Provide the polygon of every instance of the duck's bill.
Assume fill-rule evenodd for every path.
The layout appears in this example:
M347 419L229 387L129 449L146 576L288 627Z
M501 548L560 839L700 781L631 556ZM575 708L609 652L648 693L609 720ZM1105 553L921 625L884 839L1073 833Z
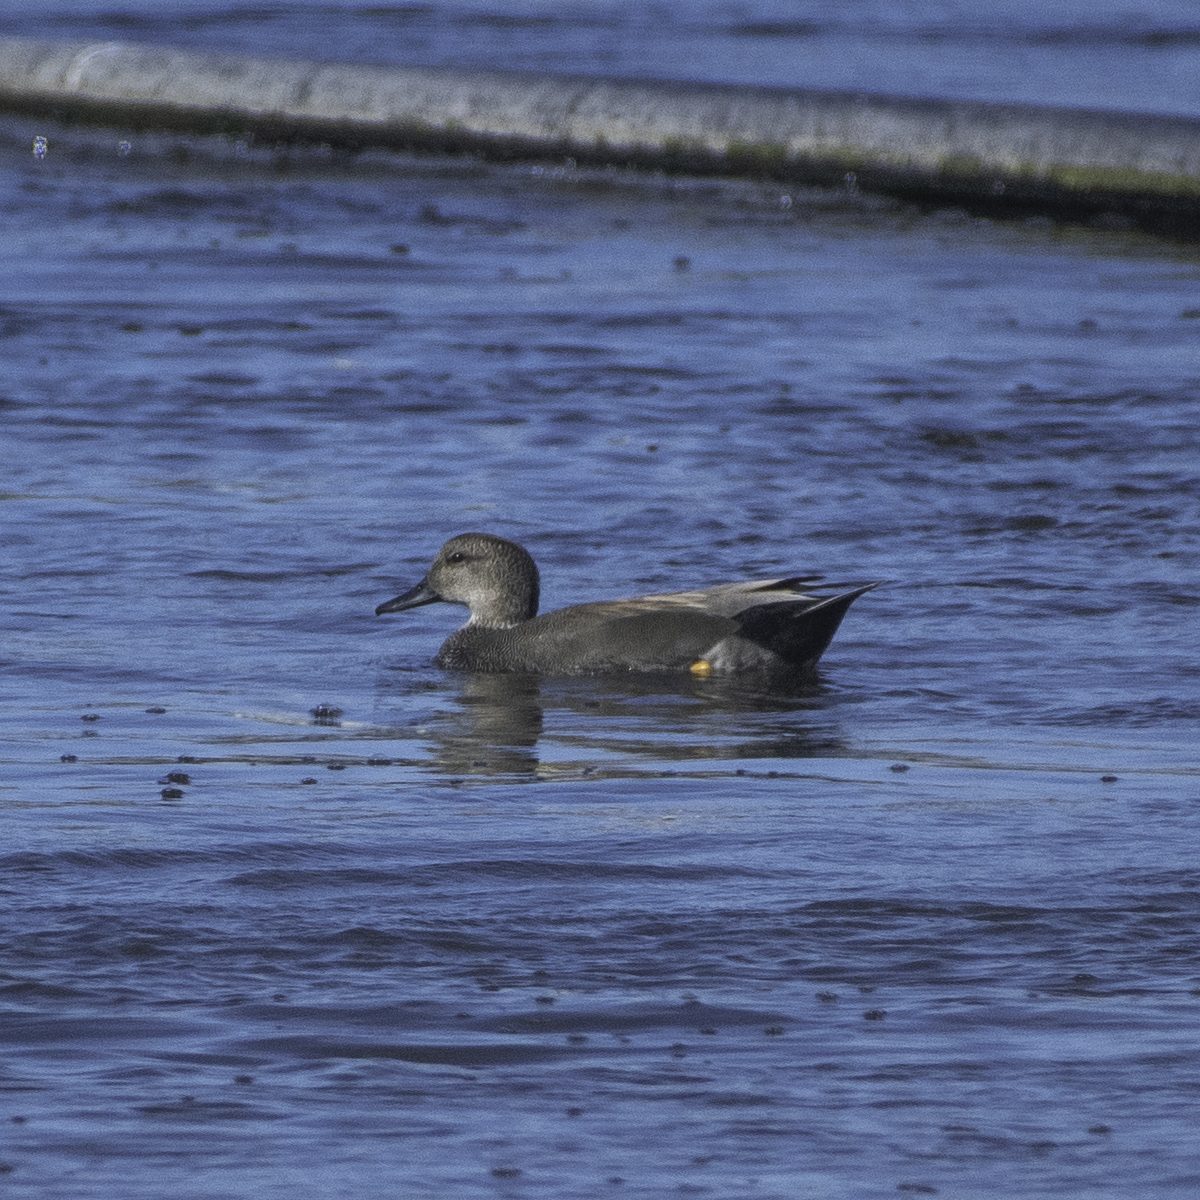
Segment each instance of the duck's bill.
M427 581L423 580L406 592L377 606L375 610L376 615L406 610L442 600L441 596L429 586Z

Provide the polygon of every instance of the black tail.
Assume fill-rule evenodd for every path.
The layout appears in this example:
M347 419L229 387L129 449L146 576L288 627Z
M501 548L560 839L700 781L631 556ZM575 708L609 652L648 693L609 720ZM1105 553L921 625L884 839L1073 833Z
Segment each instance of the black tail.
M823 600L761 605L744 611L739 617L742 634L767 647L799 671L812 670L830 644L851 604L860 596L880 585L875 582Z

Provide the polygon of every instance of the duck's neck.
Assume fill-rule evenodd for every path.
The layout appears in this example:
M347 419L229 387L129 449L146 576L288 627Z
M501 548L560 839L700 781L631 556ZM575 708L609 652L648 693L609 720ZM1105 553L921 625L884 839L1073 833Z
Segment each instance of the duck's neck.
M539 597L537 584L535 580L531 586L523 586L519 589L507 589L503 596L488 596L485 603L471 607L468 625L481 628L509 628L529 620L537 615Z

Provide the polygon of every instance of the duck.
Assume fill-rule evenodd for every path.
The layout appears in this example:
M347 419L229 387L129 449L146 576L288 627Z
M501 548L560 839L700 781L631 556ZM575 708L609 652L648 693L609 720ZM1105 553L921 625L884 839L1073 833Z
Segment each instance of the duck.
M814 575L725 583L693 590L587 602L539 615L540 575L533 557L518 543L492 534L466 531L445 541L421 582L375 608L376 616L440 602L466 606L469 620L444 641L434 661L442 668L472 672L565 675L617 672L685 672L698 676L754 672L798 676L812 673L854 600L878 586L878 581L822 596L803 590L821 581Z

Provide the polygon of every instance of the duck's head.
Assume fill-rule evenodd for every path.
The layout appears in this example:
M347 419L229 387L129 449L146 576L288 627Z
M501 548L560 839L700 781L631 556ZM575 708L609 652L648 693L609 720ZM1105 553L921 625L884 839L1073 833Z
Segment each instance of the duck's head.
M507 627L536 616L539 599L539 575L532 557L518 544L489 534L463 533L452 538L443 545L423 580L408 591L378 606L375 614L400 611L439 601L465 605L470 611L470 624L488 627Z

